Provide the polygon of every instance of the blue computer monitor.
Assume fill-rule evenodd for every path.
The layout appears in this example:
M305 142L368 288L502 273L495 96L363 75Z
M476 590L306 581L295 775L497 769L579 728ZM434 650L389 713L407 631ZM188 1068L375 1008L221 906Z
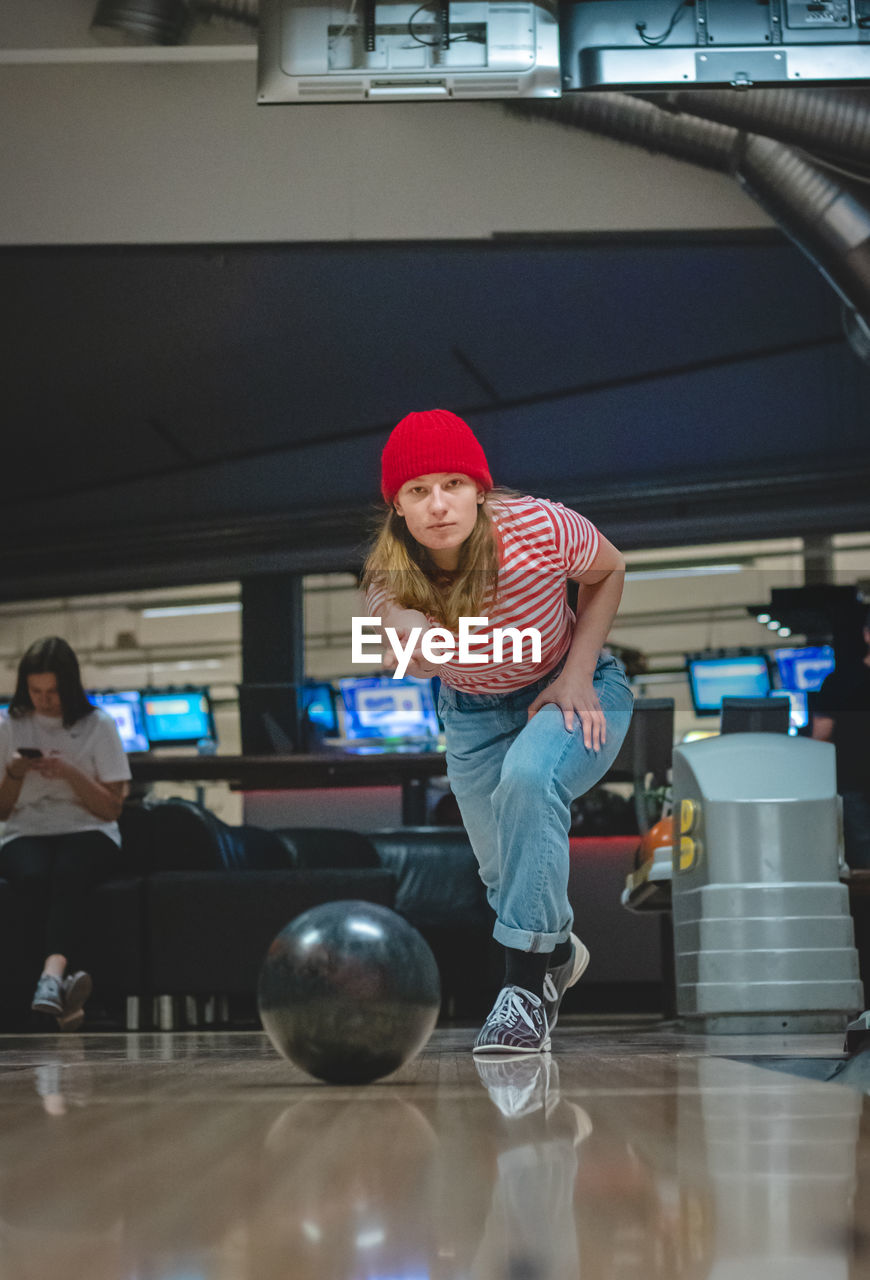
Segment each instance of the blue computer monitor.
M324 737L338 736L339 731L338 713L336 703L336 693L332 685L327 682L313 682L303 686L300 692L301 709L308 724L316 727Z
M807 693L817 691L828 674L834 670L835 663L833 647L828 645L776 649L774 652L781 688L788 692L801 693L805 697Z
M792 690L774 691L770 696L787 696L790 704L790 732L796 732L807 727L809 722L808 696L806 692Z
M174 746L191 745L206 741L216 743L217 739L209 694L206 688L174 689L143 690L142 695L145 718L145 729L151 746Z
M146 731L142 699L139 691L118 691L102 692L88 691L88 697L92 703L110 715L117 726L125 752L143 752L149 750L149 741Z
M766 656L760 653L755 654L718 657L702 655L688 656L686 662L692 701L696 715L700 716L720 714L722 697L767 697L771 691L771 678Z
M439 726L430 681L375 676L346 678L338 681L345 713L345 737L352 740L381 739L404 741L430 740L437 737Z

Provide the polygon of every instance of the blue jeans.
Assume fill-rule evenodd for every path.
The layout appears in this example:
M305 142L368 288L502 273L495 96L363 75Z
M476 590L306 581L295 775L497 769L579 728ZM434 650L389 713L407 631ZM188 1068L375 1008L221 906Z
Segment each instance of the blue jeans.
M441 684L438 710L445 727L448 777L477 859L489 902L497 916L493 937L503 945L525 951L547 953L569 937L573 918L568 898L570 803L597 783L611 766L628 729L634 701L623 667L612 655L599 658L593 683L606 719L606 742L599 752L586 748L578 716L569 734L559 707L548 703L528 722L527 709L541 690L555 678L555 670L529 686L507 694L469 694Z

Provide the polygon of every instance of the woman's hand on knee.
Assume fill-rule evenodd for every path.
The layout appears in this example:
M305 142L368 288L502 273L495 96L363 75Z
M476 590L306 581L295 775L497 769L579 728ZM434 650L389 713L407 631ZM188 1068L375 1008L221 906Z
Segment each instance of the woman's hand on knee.
M559 707L562 713L566 731L573 732L576 717L580 720L585 748L598 751L606 740L606 720L591 680L579 680L563 672L539 694L529 707L528 713L529 721L546 704L551 703Z

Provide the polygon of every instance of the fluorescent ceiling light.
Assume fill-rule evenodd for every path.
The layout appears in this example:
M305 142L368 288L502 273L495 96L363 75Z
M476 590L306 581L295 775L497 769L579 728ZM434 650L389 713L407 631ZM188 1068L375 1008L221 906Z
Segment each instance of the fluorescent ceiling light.
M155 618L176 617L237 612L241 611L241 602L236 600L231 602L218 602L193 605L183 605L156 607L149 607L142 610L142 618Z
M741 572L744 566L740 564L714 564L706 565L665 568L660 569L627 571L625 577L625 581L654 580L703 576L717 574L728 574Z

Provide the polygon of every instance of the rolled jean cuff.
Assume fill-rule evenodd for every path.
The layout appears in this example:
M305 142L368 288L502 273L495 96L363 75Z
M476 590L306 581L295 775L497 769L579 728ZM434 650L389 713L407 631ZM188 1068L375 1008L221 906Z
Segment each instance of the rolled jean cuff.
M570 930L564 930L558 933L532 932L504 925L501 921L497 920L493 929L493 937L501 945L525 952L540 953L551 953L556 946L570 938Z

